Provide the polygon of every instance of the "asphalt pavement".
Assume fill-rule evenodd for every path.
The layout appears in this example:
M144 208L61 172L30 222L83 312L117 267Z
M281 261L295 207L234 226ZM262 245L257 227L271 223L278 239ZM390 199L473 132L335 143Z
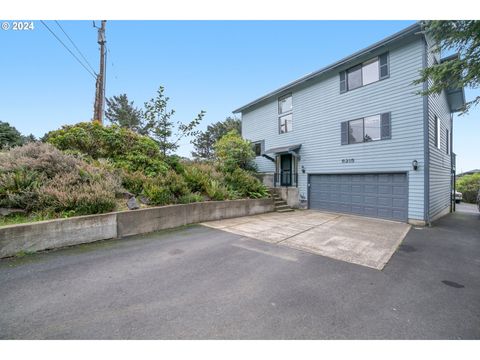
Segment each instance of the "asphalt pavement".
M448 215L427 228L412 228L383 271L252 239L231 233L198 225L119 240L106 241L12 259L0 260L0 338L5 339L480 339L480 214L457 213Z

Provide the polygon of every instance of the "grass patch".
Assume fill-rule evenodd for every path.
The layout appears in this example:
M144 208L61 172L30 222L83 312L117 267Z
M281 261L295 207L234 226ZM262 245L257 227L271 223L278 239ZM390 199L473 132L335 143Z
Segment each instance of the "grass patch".
M77 215L73 212L63 212L59 214L45 213L33 213L29 214L21 213L16 213L6 216L0 216L0 227L10 225L22 224L31 222L35 222L49 220L72 217Z

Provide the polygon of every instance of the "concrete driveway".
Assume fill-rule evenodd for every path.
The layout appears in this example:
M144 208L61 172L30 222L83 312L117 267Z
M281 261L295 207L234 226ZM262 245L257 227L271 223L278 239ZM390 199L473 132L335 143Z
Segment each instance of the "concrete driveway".
M207 222L203 225L251 238L297 249L332 258L382 270L404 238L410 228L408 224L377 219L307 210L299 210L289 213L271 213L245 217Z

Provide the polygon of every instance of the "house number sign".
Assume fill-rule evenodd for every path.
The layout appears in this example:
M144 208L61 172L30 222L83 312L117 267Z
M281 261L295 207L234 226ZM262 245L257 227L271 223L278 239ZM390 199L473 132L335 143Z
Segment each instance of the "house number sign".
M340 161L344 164L349 163L354 163L355 161L355 159L353 158L348 158L347 159L343 159Z

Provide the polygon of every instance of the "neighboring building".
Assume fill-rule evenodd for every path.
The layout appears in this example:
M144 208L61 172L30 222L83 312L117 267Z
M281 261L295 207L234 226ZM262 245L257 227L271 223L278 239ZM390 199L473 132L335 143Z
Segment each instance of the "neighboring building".
M419 77L419 71L429 65L441 61L436 53L432 53L429 41L421 31L421 24L417 23L371 46L333 64L310 74L233 111L242 115L242 135L255 144L256 162L265 182L279 189L291 206L355 214L425 224L450 211L452 184L452 113L461 109L465 101L463 89L455 89L438 95L423 97L416 92L424 89L425 84L413 85L413 81Z
M473 170L472 170L455 175L457 176L455 177L459 178L466 175L471 175L475 174L480 173L480 169L475 169Z

